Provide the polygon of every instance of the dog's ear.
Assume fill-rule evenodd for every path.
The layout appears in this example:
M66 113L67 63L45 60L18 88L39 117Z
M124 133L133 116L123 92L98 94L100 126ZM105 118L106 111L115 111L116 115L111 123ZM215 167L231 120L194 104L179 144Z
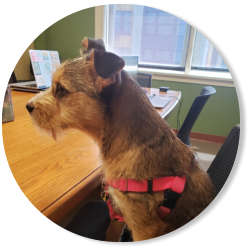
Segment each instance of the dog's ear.
M89 52L93 49L99 50L101 51L105 51L105 47L104 43L102 39L97 39L97 40L85 37L84 37L82 41L81 42L82 45L81 54L82 55Z
M94 67L95 70L98 75L97 82L100 91L105 87L111 84L116 82L116 79L118 74L123 68L125 64L124 60L115 54L108 52L100 50L93 50L90 56L91 61L93 61Z
M125 64L124 60L120 57L110 52L106 52L98 50L94 50L94 66L96 71L98 75L105 79L108 78L112 77L112 76L120 71L121 71Z

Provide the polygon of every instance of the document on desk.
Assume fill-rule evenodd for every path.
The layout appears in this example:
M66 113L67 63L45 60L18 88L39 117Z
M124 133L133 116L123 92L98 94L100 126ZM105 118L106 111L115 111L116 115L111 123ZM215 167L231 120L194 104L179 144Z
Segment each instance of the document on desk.
M153 106L153 107L158 108L163 108L168 105L168 104L171 100L172 99L171 97L167 97L154 94L150 94L152 95L148 95L148 97L150 101Z

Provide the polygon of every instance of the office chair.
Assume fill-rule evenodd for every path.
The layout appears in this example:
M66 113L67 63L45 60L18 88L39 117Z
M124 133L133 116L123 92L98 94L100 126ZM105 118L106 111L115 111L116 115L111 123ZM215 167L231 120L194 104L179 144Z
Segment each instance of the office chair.
M136 76L136 80L141 87L144 87L151 88L152 82L152 74L144 73L137 73Z
M224 143L215 157L209 168L207 172L216 188L216 194L219 192L225 183L230 173L234 163L237 152L239 142L240 132L240 126L238 125L234 127L233 127Z
M67 230L79 235L89 238L97 240L102 240L103 242L106 238L106 232L109 226L110 222L109 210L106 203L102 200L95 200L97 201L92 201L83 206L74 217L71 221L65 228Z
M207 86L202 89L200 95L196 97L184 121L177 135L179 139L180 138L182 142L188 145L190 145L190 133L193 126L203 108L210 96L216 93L216 89L210 86Z

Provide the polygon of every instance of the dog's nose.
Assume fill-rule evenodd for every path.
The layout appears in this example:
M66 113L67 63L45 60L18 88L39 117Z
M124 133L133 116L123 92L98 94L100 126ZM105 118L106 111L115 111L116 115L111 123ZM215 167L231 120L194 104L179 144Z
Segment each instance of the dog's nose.
M27 103L26 108L30 114L34 109L34 106L30 103Z

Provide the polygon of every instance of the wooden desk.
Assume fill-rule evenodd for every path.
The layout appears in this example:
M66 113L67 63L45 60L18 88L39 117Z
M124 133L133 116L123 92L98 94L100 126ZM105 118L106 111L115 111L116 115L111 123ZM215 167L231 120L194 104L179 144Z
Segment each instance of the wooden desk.
M100 182L99 178L101 174L101 161L99 157L99 150L94 141L81 132L74 130L67 132L63 138L56 142L48 136L41 136L32 124L30 117L25 109L26 102L35 94L23 92L12 91L12 96L14 111L15 121L3 124L3 139L5 150L10 167L17 182L24 193L38 210L58 224L98 186ZM168 104L166 108L158 111L162 117L165 117L176 105L180 97L180 92L170 91L167 95L174 97L174 100ZM156 92L156 90L152 89L148 92Z

